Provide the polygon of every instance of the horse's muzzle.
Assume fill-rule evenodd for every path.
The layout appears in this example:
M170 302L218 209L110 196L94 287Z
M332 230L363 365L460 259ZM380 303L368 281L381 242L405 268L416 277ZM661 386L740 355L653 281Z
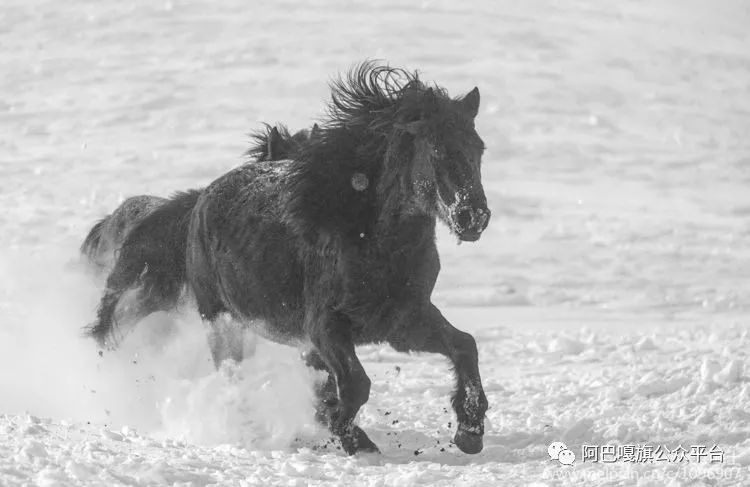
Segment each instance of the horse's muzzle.
M482 233L486 228L489 222L491 214L490 210L485 206L481 207L465 206L461 206L456 209L453 218L457 235L461 241L475 241L479 239Z

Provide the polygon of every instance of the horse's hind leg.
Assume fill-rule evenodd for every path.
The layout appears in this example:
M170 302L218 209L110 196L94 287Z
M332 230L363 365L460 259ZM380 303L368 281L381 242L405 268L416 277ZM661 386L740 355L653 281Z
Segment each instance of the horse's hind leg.
M98 318L96 323L91 329L91 333L103 348L111 349L115 348L116 343L131 331L137 323L153 313L160 311L167 311L175 307L179 296L175 294L156 292L153 287L141 285L135 288L123 290L108 290L102 298L98 312Z
M215 279L215 273L210 256L212 251L203 235L204 229L204 215L205 209L198 203L188 231L186 250L186 273L188 285L195 299L199 314L208 327L207 339L215 368L220 369L223 363L230 359L237 363L243 362L244 354L243 346L244 338L244 331L241 325L230 317L228 311L221 298L221 294L217 288L218 284Z
M413 351L438 353L450 358L456 374L456 390L452 398L452 404L456 413L458 425L454 441L461 451L472 454L480 452L483 448L484 418L488 405L482 386L478 366L478 358L476 342L472 336L455 328L445 319L437 308L431 304L407 315L395 332L387 340L397 351Z
M136 289L131 298L127 292L120 301L115 309L114 319L117 326L117 331L121 338L133 330L136 324L155 312L163 311L167 311L175 307L179 296L161 292L145 286L141 286Z
M100 302L95 323L88 328L88 334L94 337L102 348L113 349L118 341L116 335L123 336L133 328L135 324L154 312L170 310L176 306L182 289L182 283L174 280L172 276L164 275L141 265L139 261L124 251L117 260L114 267L107 280L105 293Z
M244 359L244 331L241 324L231 318L214 289L211 282L201 277L204 273L195 272L192 277L191 287L201 317L208 327L207 340L215 367L217 371L225 361L230 359L239 364Z
M244 330L241 324L234 320L226 314L222 314L214 317L209 323L208 341L213 361L216 368L219 369L226 360L232 360L238 364L241 363L244 357Z
M86 333L95 339L101 347L109 349L114 348L115 343L114 334L117 320L115 314L123 297L129 289L133 288L138 281L143 270L143 266L139 259L130 257L129 253L123 252L117 260L114 267L107 278L104 295L101 299L97 311L97 320L86 329Z
M313 359L319 366L324 365L335 382L326 384L322 389L322 399L329 398L334 386L337 393L337 401L329 407L325 407L325 422L332 433L340 438L343 449L350 455L360 451L378 452L378 448L359 427L352 424L361 406L368 401L371 382L356 355L351 335L351 324L348 318L342 314L334 312L330 317L317 325L311 336L316 355L321 360Z

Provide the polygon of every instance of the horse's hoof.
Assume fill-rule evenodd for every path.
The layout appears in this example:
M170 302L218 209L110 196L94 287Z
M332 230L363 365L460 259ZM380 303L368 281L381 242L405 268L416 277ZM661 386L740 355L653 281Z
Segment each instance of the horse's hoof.
M462 452L469 454L476 454L482 451L483 447L483 436L480 434L473 433L466 430L459 426L454 438L454 442Z
M349 455L353 455L356 453L381 453L377 446L373 443L362 429L355 425L350 433L340 438L343 449Z

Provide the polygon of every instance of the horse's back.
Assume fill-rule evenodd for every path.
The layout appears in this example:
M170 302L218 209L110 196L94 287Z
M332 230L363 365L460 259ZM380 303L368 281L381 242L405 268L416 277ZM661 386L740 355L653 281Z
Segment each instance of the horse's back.
M211 320L219 313L226 311L242 321L263 320L271 330L270 335L279 335L279 342L301 337L302 268L297 252L297 241L283 221L283 207L284 179L290 163L286 161L248 163L224 175L212 183L199 198L191 219L187 245L187 275L201 314Z

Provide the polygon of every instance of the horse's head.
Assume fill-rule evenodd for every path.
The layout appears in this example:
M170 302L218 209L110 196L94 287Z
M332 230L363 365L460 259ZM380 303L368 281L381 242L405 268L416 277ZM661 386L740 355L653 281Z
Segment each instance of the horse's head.
M294 179L294 188L302 188L311 195L300 199L299 212L315 223L312 228L339 227L354 235L361 235L364 221L390 222L392 217L414 214L434 216L443 220L460 240L477 241L488 224L490 215L481 181L481 158L484 146L475 129L474 122L479 106L479 92L476 88L462 98L452 100L442 88L426 86L416 74L366 61L332 84L332 99L328 109L328 118L317 136L313 135L300 154L300 168Z
M419 106L418 115L410 114L412 120L405 121L400 127L413 136L413 156L410 181L417 204L429 213L434 214L444 221L461 241L477 241L488 224L490 215L481 180L481 157L484 150L484 144L476 132L474 120L478 112L480 98L478 88L474 89L461 99L451 99L443 93L432 88L426 88L415 95Z

